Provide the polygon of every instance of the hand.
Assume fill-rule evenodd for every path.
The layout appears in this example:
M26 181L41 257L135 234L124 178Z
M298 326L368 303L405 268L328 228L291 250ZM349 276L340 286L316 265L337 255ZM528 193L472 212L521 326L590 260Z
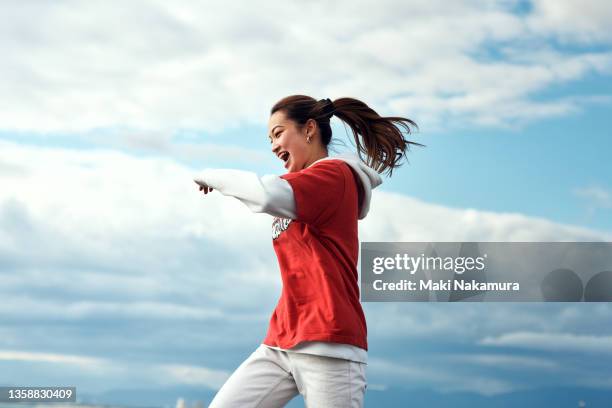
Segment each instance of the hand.
M199 190L204 192L204 194L208 194L209 192L213 191L213 188L208 186L203 180L198 177L196 177L195 176L194 181L199 187Z
M199 190L204 192L204 194L208 194L209 192L213 191L213 188L211 187L205 186L203 185L199 185Z

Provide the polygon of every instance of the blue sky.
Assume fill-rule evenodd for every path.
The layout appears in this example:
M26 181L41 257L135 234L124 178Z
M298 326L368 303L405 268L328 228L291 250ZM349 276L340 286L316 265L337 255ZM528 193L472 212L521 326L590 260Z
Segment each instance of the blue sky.
M128 379L133 389L188 386L214 392L263 338L281 283L269 235L270 217L251 213L240 203L217 194L200 197L191 176L203 167L241 168L263 174L285 172L266 139L269 108L283 96L300 93L319 98L357 97L383 115L407 116L420 125L410 138L428 146L411 148L409 161L374 191L371 214L360 224L361 241L555 241L612 240L612 184L609 112L612 105L611 7L607 1L452 1L379 2L367 11L339 2L330 5L314 2L306 11L297 3L264 2L264 9L245 2L231 6L189 1L180 6L154 1L131 2L120 10L103 3L42 2L26 5L6 1L0 8L3 86L0 90L0 267L0 384L70 383L91 394L123 387ZM547 387L574 387L611 392L609 304L463 304L365 303L370 345L368 379L374 391L427 389L451 399L460 392L500 398ZM334 137L347 141L343 124L333 118Z

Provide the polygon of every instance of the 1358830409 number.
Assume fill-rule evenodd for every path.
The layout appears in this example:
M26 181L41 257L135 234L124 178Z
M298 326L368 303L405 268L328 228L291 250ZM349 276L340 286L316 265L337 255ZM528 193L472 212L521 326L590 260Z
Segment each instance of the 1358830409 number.
M76 387L24 387L14 386L12 387L0 387L0 402L55 402L59 401L68 402L76 402Z

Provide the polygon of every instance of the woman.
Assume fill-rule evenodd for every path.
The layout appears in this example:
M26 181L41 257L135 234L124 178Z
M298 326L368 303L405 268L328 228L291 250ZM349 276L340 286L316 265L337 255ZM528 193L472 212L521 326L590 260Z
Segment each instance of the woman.
M260 178L253 173L238 170L206 169L193 178L205 195L214 190L241 200L254 212L265 212L275 217L272 224L273 245L279 262L283 286L281 295L270 320L267 334L261 345L242 363L217 393L210 407L282 407L300 392L303 396L307 407L362 407L366 384L365 367L367 363L367 327L359 296L357 264L359 246L357 221L365 217L369 209L371 190L382 183L378 173L389 172L398 167L410 144L421 145L406 140L397 125L405 128L410 134L410 125L417 126L412 120L400 117L382 117L360 100L348 98L316 100L308 96L294 95L281 100L272 108L268 126L272 151L283 163L288 172L281 176L266 175ZM332 134L330 119L333 114L351 127L359 156L327 156ZM361 160L362 154L367 156L367 164Z

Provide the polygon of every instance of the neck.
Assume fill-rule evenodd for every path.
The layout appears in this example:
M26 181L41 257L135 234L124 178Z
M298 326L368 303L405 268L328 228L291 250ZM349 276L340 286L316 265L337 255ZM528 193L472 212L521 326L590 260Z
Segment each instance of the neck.
M310 158L305 164L304 168L308 168L309 167L315 162L319 160L328 156L328 154L327 149L323 148L323 149L317 151L312 154Z

